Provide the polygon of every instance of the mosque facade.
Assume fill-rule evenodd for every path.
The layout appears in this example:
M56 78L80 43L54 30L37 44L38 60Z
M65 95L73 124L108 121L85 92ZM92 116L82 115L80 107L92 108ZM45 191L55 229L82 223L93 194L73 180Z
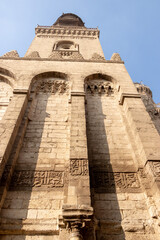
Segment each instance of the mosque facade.
M160 107L153 102L151 89L141 83L133 83L119 54L114 52L110 60L106 60L99 40L99 28L87 28L81 18L76 15L69 13L61 15L52 26L37 26L35 30L35 37L32 42L24 57L20 57L16 50L7 53L0 57L0 210L0 239L5 240L125 240L160 240L160 169Z

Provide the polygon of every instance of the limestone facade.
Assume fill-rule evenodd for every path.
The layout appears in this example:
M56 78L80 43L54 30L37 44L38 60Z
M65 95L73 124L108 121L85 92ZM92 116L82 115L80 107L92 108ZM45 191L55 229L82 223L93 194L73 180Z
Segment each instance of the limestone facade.
M82 239L87 240L158 240L160 233L160 115L159 106L153 102L151 90L143 84L133 83L119 54L115 52L109 61L105 59L99 40L99 30L87 28L79 17L73 14L64 14L51 26L37 26L35 37L25 56L20 58L17 51L11 51L0 57L0 175L1 179L0 190L0 239L5 240L78 240Z

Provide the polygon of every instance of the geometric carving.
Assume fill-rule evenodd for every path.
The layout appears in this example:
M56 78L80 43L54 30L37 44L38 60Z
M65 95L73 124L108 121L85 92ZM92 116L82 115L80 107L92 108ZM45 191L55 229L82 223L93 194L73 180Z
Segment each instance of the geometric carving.
M71 159L70 162L70 174L73 175L81 175L83 176L88 175L89 171L88 170L88 160L84 159Z
M101 94L106 94L107 96L111 94L112 92L113 94L113 89L111 85L111 82L107 81L103 81L97 80L99 81L91 80L86 82L86 87L87 93L91 93L92 95L96 94L103 95Z
M75 52L71 52L69 59L76 60L83 60L83 56L77 51L73 51Z
M53 51L51 55L48 57L51 59L56 59L54 60L58 59L56 60L62 60L63 58L60 51Z
M17 51L16 50L12 50L12 51L6 53L1 57L5 58L9 58L7 57L12 58L19 58L19 55Z
M103 56L102 56L96 53L95 53L91 56L93 57L89 60L96 61L103 61L104 63L105 59Z
M42 187L50 188L59 187L63 187L64 183L63 177L64 173L62 172L58 172L51 170L47 171L27 170L15 170L12 177L11 182L11 187L33 187L31 188Z
M40 80L42 81L39 81L37 86L36 88L36 92L40 92L49 93L56 94L56 93L60 94L67 93L68 91L68 82L61 80L56 80L52 81L50 80L46 81Z
M78 60L83 60L83 58L81 54L77 51L73 51L63 50L64 51L60 50L61 51L55 50L57 51L53 51L52 53L49 57L49 58L57 60L67 59Z
M115 192L115 189L121 189L121 191L128 190L136 190L140 188L140 184L137 173L133 173L131 172L127 173L119 172L114 172L116 173L111 172L99 171L100 172L95 171L94 173L93 171L93 183L94 181L93 187L100 191L105 192Z

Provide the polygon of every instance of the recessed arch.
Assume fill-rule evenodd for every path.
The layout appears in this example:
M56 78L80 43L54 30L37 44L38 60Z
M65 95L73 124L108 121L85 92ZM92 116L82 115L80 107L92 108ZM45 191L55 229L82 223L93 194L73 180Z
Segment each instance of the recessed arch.
M115 82L111 76L105 74L99 73L95 73L88 75L84 80L84 89L87 94L91 94L92 95L96 94L103 95L105 94L107 96L112 95L114 92L115 84L114 84Z
M33 92L37 93L40 89L51 94L51 93L58 92L63 93L61 92L66 92L67 89L68 91L69 81L68 83L68 78L67 74L61 72L51 71L49 72L43 72L36 75L32 78L32 79L30 87L32 93Z
M105 74L99 73L95 73L91 74L86 77L85 78L85 82L89 80L101 80L101 79L109 81L114 82L113 77L110 76Z
M13 88L14 88L14 83L13 85L12 81L5 77L1 75L0 76L0 82L4 82L9 85Z
M61 72L53 71L47 71L49 72L45 72L39 73L32 78L31 84L33 84L35 81L48 78L58 78L64 80L68 80L68 78L67 74Z
M14 74L10 71L4 68L0 67L0 75L3 74L1 75L5 75L14 79L15 79L15 78Z

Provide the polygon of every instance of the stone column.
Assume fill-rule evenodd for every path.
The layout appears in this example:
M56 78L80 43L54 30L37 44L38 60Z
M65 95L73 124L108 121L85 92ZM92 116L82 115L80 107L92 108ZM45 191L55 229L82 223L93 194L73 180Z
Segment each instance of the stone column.
M75 222L71 224L71 229L70 240L83 240L83 236L81 235L81 231L82 223L80 222Z
M85 96L84 92L71 92L71 113L70 148L70 152L69 175L68 188L63 208L63 216L64 222L68 225L71 230L70 239L73 240L78 240L83 239L81 233L81 227L84 227L86 222L89 222L93 213L93 210L91 206L90 188L89 179L88 160L87 143L86 130L85 107Z

